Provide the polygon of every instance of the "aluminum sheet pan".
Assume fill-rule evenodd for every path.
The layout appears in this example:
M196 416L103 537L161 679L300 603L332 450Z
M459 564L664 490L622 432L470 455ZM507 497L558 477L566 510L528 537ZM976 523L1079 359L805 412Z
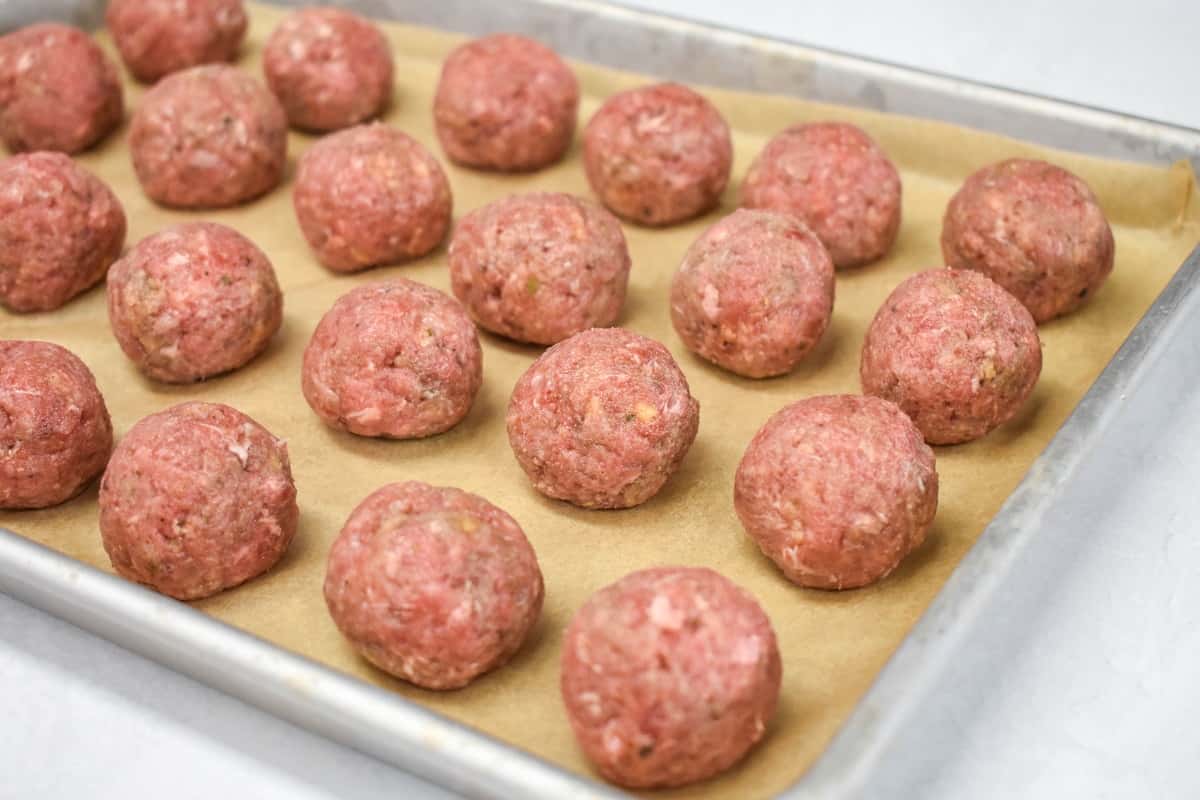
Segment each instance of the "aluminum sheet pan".
M504 27L539 36L574 58L715 86L798 95L812 99L940 119L1096 155L1155 162L1187 158L1200 169L1200 132L594 2L514 0L501 4L456 0L364 0L342 3L370 15L472 33ZM621 792L573 775L376 688L289 653L179 604L72 560L7 531L0 531L0 589L291 721L367 752L471 797L580 798L624 796ZM918 730L945 669L964 644L986 633L977 625L1019 559L1036 547L1041 520L1062 498L1078 465L1096 454L1124 398L1138 382L1143 364L1195 314L1200 254L1192 254L938 596L816 766L783 796L791 798L860 796L888 783L884 766L905 750L906 731ZM0 31L49 14L81 24L94 24L100 17L100 2L19 0L0 9Z

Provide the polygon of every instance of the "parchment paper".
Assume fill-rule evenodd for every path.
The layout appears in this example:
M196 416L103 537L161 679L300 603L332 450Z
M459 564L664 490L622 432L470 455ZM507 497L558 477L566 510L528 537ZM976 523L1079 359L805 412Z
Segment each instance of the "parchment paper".
M57 312L21 317L0 310L0 336L54 340L77 352L95 372L120 436L142 416L189 398L230 403L289 441L302 514L299 536L281 564L267 575L196 606L277 644L378 684L577 772L591 774L570 733L557 691L560 635L571 614L593 591L634 569L657 564L701 564L713 567L751 590L770 613L785 661L782 705L765 741L740 766L714 781L658 796L756 798L782 791L814 761L894 649L1200 236L1200 209L1189 167L1155 168L1082 158L947 125L771 97L708 91L735 129L734 187L769 135L798 120L837 118L859 123L881 142L903 172L904 222L894 252L882 263L838 275L834 322L819 348L790 376L760 382L737 378L688 354L668 324L668 282L688 243L736 202L731 188L719 213L661 232L625 226L635 265L623 324L665 342L680 362L702 407L699 437L680 472L652 502L628 511L585 511L545 499L531 489L507 447L503 417L511 387L539 351L484 335L485 384L467 420L446 435L410 443L370 440L328 430L306 406L299 390L300 355L316 322L336 298L358 284L403 275L449 291L444 247L418 262L349 277L332 275L316 263L295 226L289 184L295 160L313 139L292 134L288 184L247 207L214 213L178 213L156 208L141 192L131 170L124 131L79 160L114 186L130 218L130 244L174 221L205 218L227 223L253 238L271 257L286 293L284 327L266 354L233 375L182 388L154 384L139 376L110 336L102 288L93 290ZM940 264L940 218L949 197L969 171L1014 154L1046 157L1082 175L1099 195L1116 231L1117 266L1110 280L1081 312L1042 327L1046 367L1034 396L1020 417L977 443L937 450L942 502L929 542L881 585L842 593L802 590L786 582L744 536L732 509L732 475L746 443L770 414L792 400L819 393L858 392L857 361L865 327L887 293L907 274ZM326 552L350 510L378 485L411 477L480 493L517 517L537 551L548 588L544 615L527 644L511 664L461 691L437 695L392 680L356 657L330 622L321 594ZM440 153L432 132L431 99L441 60L459 37L417 28L385 25L396 49L398 88L388 120ZM0 523L94 566L110 569L97 534L96 488L71 502L42 512L0 513ZM504 177L448 166L457 215L515 191L558 190L589 195L576 145L564 163L533 176ZM585 92L580 127L604 97L647 79L577 64ZM284 12L256 5L242 67L260 76L260 46ZM127 83L127 104L136 107L142 89Z

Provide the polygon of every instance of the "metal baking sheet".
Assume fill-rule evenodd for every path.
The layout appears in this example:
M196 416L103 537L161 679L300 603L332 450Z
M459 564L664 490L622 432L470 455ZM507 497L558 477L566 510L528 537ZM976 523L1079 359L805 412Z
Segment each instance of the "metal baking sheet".
M293 721L378 756L473 797L616 797L620 792L574 776L396 697L265 643L183 605L159 597L6 532L0 536L0 589ZM375 1L348 4L375 16L471 32L504 28L538 35L572 57L699 83L772 92L943 119L1094 154L1151 162L1188 158L1200 166L1200 133L824 52L594 3L512 2L503 5L451 0L436 3ZM946 586L823 757L787 796L856 796L869 781L887 780L872 767L883 753L903 750L901 731L917 729L940 670L967 637L980 635L976 624L1016 556L1035 544L1043 515L1060 499L1076 466L1099 447L1103 434L1154 344L1173 332L1192 301L1199 261L1194 255L1176 277ZM59 3L72 20L98 20L96 7Z

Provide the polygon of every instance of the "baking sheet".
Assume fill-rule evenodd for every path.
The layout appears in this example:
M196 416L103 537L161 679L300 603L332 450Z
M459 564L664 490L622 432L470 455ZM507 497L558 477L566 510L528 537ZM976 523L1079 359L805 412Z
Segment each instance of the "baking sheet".
M815 759L894 648L1200 235L1200 208L1189 168L1159 169L1057 155L1050 158L1082 175L1099 194L1118 236L1115 275L1081 313L1042 327L1046 370L1025 414L979 443L938 450L943 502L929 543L880 586L838 595L800 590L786 583L745 539L731 510L731 476L747 440L771 412L792 399L819 393L857 390L857 360L862 334L877 305L906 274L941 263L937 242L944 203L968 172L999 157L1048 151L949 126L782 99L709 91L735 129L735 184L767 137L791 121L835 117L862 123L897 161L905 180L904 223L894 254L880 264L840 276L833 325L819 349L791 376L758 383L733 377L690 356L680 347L667 319L666 288L686 245L720 214L664 232L625 227L635 261L624 324L665 342L679 359L701 404L701 434L680 473L658 497L637 510L589 513L543 499L530 489L507 448L502 417L511 385L539 351L485 336L485 386L465 423L444 436L418 442L373 442L326 430L304 404L298 389L300 355L315 322L337 296L364 282L399 274L447 289L444 248L418 263L347 277L330 275L316 264L295 227L287 186L245 209L199 214L162 211L145 199L133 179L122 135L80 160L112 184L127 208L132 242L176 220L202 218L225 222L251 236L272 258L286 293L285 326L269 351L241 372L193 387L159 387L140 378L108 335L102 291L95 291L52 314L22 317L0 312L3 337L53 339L71 348L93 367L120 434L142 416L189 397L231 403L289 440L302 511L300 534L291 552L274 572L197 607L290 649L374 682L574 770L588 774L570 736L557 694L558 639L571 613L593 590L638 567L664 563L707 564L749 587L765 606L779 632L785 667L783 701L769 738L738 768L716 781L661 796L762 797L781 790ZM349 510L380 483L407 478L457 485L485 496L515 514L538 551L547 583L546 611L532 638L510 666L457 693L436 695L390 680L353 656L329 621L320 593L325 552ZM389 121L436 148L428 110L440 61L457 36L388 25L396 47L399 88ZM0 514L0 523L95 566L108 567L96 532L95 489L57 510ZM566 163L535 176L502 177L447 167L456 197L456 215L517 190L552 189L588 194L575 147ZM644 80L580 65L585 95L582 122L608 94ZM283 11L254 6L250 41L241 65L258 73L258 48ZM292 135L292 163L311 139ZM141 92L130 86L130 107ZM722 211L732 210L732 190Z

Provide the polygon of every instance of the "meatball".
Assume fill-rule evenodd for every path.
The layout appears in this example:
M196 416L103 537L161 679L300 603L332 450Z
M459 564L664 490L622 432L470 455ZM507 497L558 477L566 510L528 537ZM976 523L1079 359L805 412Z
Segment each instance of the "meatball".
M639 505L655 495L677 470L697 434L700 407L691 394L686 378L663 344L624 329L606 328L581 332L547 350L518 380L509 403L506 422L509 440L517 460L539 492L587 508L625 508Z
M380 114L390 101L393 85L393 61L390 46L380 29L369 20L346 10L329 7L296 10L282 21L267 40L263 55L263 67L268 85L283 105L289 121L294 127L314 131L329 131L352 126Z
M301 157L293 197L295 210L302 232L322 264L337 272L352 272L373 266L409 260L428 254L444 239L450 224L452 208L451 190L443 169L426 148L407 135L378 122L344 130L321 139Z
M751 441L737 469L734 487L735 509L748 535L792 583L822 589L850 589L869 585L891 573L924 539L938 507L938 479L933 452L911 420L894 403L877 397L842 395L813 397L793 403L772 416Z
M188 600L209 596L263 573L279 561L295 535L299 514L286 444L246 415L222 403L186 402L138 421L118 444L101 482L99 526L103 545L117 574L177 599Z
M737 210L707 230L688 250L672 282L670 298L672 324L687 347L698 355L738 375L755 378L785 374L793 369L817 344L830 322L834 298L834 267L824 246L804 223L788 215L766 211Z
M475 494L412 481L387 485L371 494L354 510L330 550L324 588L327 607L338 628L367 660L386 672L424 688L441 690L461 688L477 677L505 664L518 650L539 617L544 595L543 580L534 551L512 516Z
M1094 194L1083 181L1062 168L1042 161L1015 159L992 165L972 174L951 200L944 217L941 244L948 266L980 271L1012 293L1027 307L1037 322L1044 322L1077 309L1098 289L1113 269L1115 246L1111 228Z
M468 315L455 300L434 289L404 278L360 287L339 298L318 324L303 356L302 389L309 406L329 425L358 435L404 439L428 436L449 430L467 414L482 383L482 354L477 332Z
M722 116L707 99L686 87L670 82L627 91L610 97L593 116L584 131L583 156L588 181L605 206L623 218L649 226L663 226L693 218L715 207L728 182L732 161L732 146L729 128Z
M448 157L461 165L504 171L531 171L559 162L570 145L576 125L580 94L579 84L573 72L552 49L527 37L510 34L497 34L470 41L453 50L444 63L434 102L434 118L437 135Z
M241 0L110 0L106 14L106 23L123 61L134 77L143 82L153 82L170 73L203 64L235 61L247 29L248 20Z
M19 312L54 310L102 280L113 261L119 256L126 235L126 218L119 200L105 184L62 153L40 152L16 155L0 162L0 304Z
M862 130L850 124L826 122L792 126L772 139L753 163L741 187L741 202L744 207L766 209L795 215L809 225L828 250L837 269L860 266L885 256L895 241L901 223L901 182L898 172L883 150Z
M239 368L263 351L281 324L283 299L271 264L261 250L235 230L216 223L196 222L177 225L144 239L110 269L107 286L109 321L122 350L147 377L170 383L185 383L210 377Z
M454 293L483 328L518 341L551 345L587 328L609 326L616 322L624 303L631 261L620 223L606 210L566 194L534 193L510 197L471 212L458 224L449 249L450 280Z
M1042 369L1041 344L1033 317L1017 299L982 274L971 270L935 269L913 275L896 288L876 314L866 334L860 367L863 392L894 401L913 421L930 444L953 444L974 440L1013 418L1031 394Z
M80 493L104 468L113 445L112 426L107 408L91 372L79 358L59 345L38 341L0 341L0 509L43 508L59 504Z
M675 787L712 777L738 762L763 736L777 706L783 667L770 620L752 596L720 574L706 568L666 567L636 571L593 595L575 615L566 631L561 670L561 691L570 723L582 750L606 779L631 788Z
M231 206L256 198L279 185L286 161L287 125L283 110L273 95L258 81L228 64L192 67L171 75L146 92L132 122L130 141L133 166L144 191L153 200L167 206L183 208L215 208Z
M55 23L42 23L26 27L0 38L0 138L12 152L43 150L77 153L92 146L116 128L124 117L123 94L116 67L92 39L78 29Z

